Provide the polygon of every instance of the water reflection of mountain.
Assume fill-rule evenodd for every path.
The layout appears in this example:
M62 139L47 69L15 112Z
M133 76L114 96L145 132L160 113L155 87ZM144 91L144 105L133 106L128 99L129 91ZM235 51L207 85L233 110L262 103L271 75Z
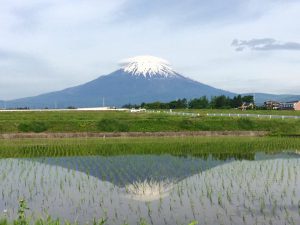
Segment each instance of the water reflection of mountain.
M198 173L208 170L217 166L237 160L263 160L279 158L291 158L300 157L299 155L291 153L270 154L258 153L256 154L246 154L230 155L226 154L210 155L208 154L197 157L183 156L179 157L168 155L137 155L115 156L110 157L98 156L74 157L44 158L29 159L39 162L47 164L66 168L82 172L98 178L104 181L108 181L120 187L136 182L147 180L162 181L167 180L177 182Z
M32 159L43 163L67 168L69 169L83 172L100 179L104 181L108 181L123 188L126 184L147 180L164 181L162 180L178 181L195 174L234 160L235 159L221 160L215 159L210 156L206 158L184 157L176 157L168 155L132 155L128 156L124 156L104 157L100 156L82 157L72 157Z

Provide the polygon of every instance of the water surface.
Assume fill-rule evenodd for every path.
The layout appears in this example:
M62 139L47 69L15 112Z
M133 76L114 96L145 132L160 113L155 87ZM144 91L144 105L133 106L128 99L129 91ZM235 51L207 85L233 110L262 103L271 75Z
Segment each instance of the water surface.
M28 203L29 209L27 215L33 218L47 217L49 215L53 218L60 218L83 223L90 222L95 218L108 218L107 224L136 224L143 218L150 224L186 224L195 219L201 224L213 225L218 224L300 224L300 156L294 153L268 154L258 153L256 154L228 155L204 155L197 157L177 157L169 155L140 155L105 157L100 156L20 159L0 159L0 211L7 210L6 216L11 219L16 217L19 199L24 198Z

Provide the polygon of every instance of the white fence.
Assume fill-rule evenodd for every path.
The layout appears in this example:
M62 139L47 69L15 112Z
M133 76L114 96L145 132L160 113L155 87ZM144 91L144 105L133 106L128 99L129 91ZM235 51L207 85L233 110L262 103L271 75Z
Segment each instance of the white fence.
M274 115L256 114L247 114L221 113L209 113L205 114L186 112L180 112L166 111L148 110L147 111L147 112L152 113L163 113L172 115L185 116L193 117L197 117L201 115L211 116L220 117L245 117L260 118L279 119L300 119L300 116L279 115Z
M261 118L278 119L300 119L300 116L296 116L282 115L273 115L255 114L234 114L228 113L230 114L218 113L208 113L205 115L210 116L216 116L221 117L219 116L232 117L248 117Z
M182 112L165 111L150 110L145 111L151 113L162 113L174 115L183 116L196 117L201 115L198 113Z

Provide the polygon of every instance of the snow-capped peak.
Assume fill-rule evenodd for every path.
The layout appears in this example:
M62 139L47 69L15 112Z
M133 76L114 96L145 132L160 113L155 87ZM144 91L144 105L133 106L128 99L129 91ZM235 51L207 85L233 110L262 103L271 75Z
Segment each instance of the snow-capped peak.
M157 57L151 56L138 56L130 58L121 61L121 65L123 70L126 72L136 76L151 77L169 77L178 76L175 72L171 67L169 62L163 59Z

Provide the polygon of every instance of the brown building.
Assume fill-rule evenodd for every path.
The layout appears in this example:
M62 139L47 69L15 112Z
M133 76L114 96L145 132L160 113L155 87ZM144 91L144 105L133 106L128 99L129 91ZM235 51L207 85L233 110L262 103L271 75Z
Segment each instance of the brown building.
M285 110L300 110L300 101L294 101L292 102L284 102L280 103L280 109Z

